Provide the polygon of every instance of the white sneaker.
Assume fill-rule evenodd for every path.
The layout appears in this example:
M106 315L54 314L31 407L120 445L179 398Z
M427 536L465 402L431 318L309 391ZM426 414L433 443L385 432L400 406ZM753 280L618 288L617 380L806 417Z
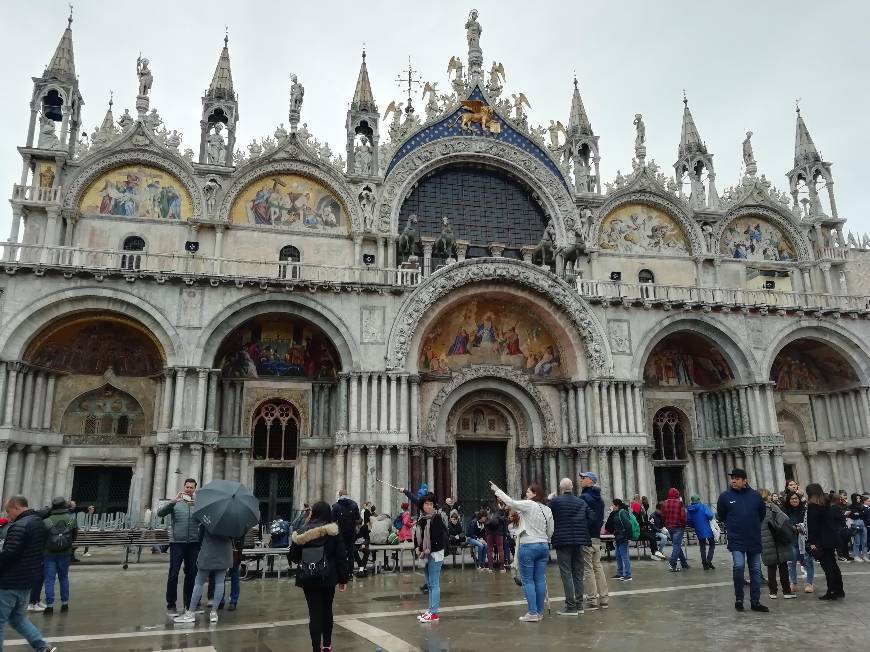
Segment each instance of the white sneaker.
M82 556L87 557L91 557L92 555L91 553L87 552Z
M773 600L777 599L777 594L773 593L771 594L769 594L770 599L774 599Z
M417 620L421 622L426 622L422 619L427 616L429 615L429 611L427 610L417 616Z
M195 622L195 614L190 611L186 611L186 612L174 618L173 621L180 624L193 623Z
M40 612L44 611L45 607L45 606L40 603L38 604L30 604L26 607L26 611L29 612Z
M217 611L212 610L210 614L210 619L209 619L211 623L215 623L218 622L218 615Z
M790 594L785 594L783 595L783 599L795 599L796 597L797 596L793 593L788 593Z
M864 558L860 556L856 556L854 560L857 562L864 562L865 560Z
M665 555L660 551L655 551L657 552L653 555L659 559L665 559Z

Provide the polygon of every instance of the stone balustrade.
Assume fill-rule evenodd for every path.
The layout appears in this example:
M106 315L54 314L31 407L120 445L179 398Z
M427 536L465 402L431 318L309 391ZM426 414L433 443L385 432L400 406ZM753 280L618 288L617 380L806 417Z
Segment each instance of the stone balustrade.
M49 187L33 186L14 184L12 196L12 201L26 202L37 204L59 204L62 191L62 187Z

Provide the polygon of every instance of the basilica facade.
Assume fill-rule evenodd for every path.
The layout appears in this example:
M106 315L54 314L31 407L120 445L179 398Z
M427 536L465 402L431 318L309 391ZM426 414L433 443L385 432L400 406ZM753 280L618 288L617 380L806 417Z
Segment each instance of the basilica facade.
M421 100L410 94L379 112L364 56L346 118L346 147L339 153L318 142L305 123L304 79L291 79L287 117L274 134L245 146L235 143L240 114L226 39L202 105L198 151L185 148L151 105L157 71L141 56L129 82L139 84L135 110L116 115L111 102L101 125L82 135L82 100L74 61L72 20L34 88L21 173L10 198L13 223L0 277L0 487L5 496L23 492L37 505L64 494L102 511L139 513L177 492L184 478L240 480L258 495L264 521L316 499L332 500L339 488L394 514L400 497L389 485L433 488L439 499L452 494L470 509L490 499L489 479L517 494L532 481L554 491L560 478L590 468L600 476L606 497L661 496L671 485L715 501L732 466L745 467L754 486L780 490L788 477L851 491L870 487L870 240L846 234L835 203L831 165L822 159L798 111L793 166L783 193L758 171L749 132L744 140L742 182L720 192L712 160L685 99L675 172L667 176L647 154L643 116L635 116L635 157L607 184L599 173L600 145L575 81L566 85L566 115L543 127L528 124L526 95L506 91L503 66L484 67L480 18L473 11L465 24L468 58L451 57L445 94L428 82Z

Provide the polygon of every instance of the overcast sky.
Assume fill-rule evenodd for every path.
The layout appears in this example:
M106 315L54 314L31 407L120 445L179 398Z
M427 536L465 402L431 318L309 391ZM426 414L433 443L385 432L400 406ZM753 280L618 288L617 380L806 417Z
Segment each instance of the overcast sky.
M868 81L870 4L863 0L835 2L733 0L723 3L652 2L624 0L620 2L520 2L512 0L461 2L257 2L250 0L191 2L76 1L73 30L76 67L84 100L83 121L89 134L103 119L110 91L114 91L116 119L128 107L133 115L137 81L134 67L139 52L150 59L154 78L151 105L158 110L168 128L184 132L184 146L198 151L200 97L212 78L227 24L234 82L240 105L237 145L272 134L279 122L287 123L290 72L296 73L306 89L302 117L315 137L343 154L345 113L355 86L363 41L376 100L382 113L391 100L403 96L395 80L410 61L424 81L438 82L441 92L449 89L445 70L452 54L467 57L464 23L472 6L479 9L485 65L502 61L506 70L506 94L524 92L531 103L530 124L548 124L551 118L567 123L575 70L594 131L599 136L604 180L631 169L634 136L633 115L642 112L646 124L648 156L672 173L680 132L684 87L699 131L714 159L719 191L739 181L742 141L750 128L759 171L781 189L788 189L785 174L792 166L795 124L794 99L800 97L803 116L820 151L833 165L837 206L851 229L870 232L870 215L862 195L868 170L870 98ZM0 174L7 196L20 175L21 161L15 147L25 144L33 77L42 74L66 25L67 3L57 0L4 0L0 9L0 125ZM7 203L0 211L0 235L7 237L12 213Z

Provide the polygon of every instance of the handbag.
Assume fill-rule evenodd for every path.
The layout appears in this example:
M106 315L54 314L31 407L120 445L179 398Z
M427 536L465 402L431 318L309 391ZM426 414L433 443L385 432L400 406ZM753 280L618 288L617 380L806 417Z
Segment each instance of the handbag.
M325 545L304 547L301 552L301 558L298 569L298 577L302 580L314 580L325 581L329 577L331 568L330 563L325 554Z

